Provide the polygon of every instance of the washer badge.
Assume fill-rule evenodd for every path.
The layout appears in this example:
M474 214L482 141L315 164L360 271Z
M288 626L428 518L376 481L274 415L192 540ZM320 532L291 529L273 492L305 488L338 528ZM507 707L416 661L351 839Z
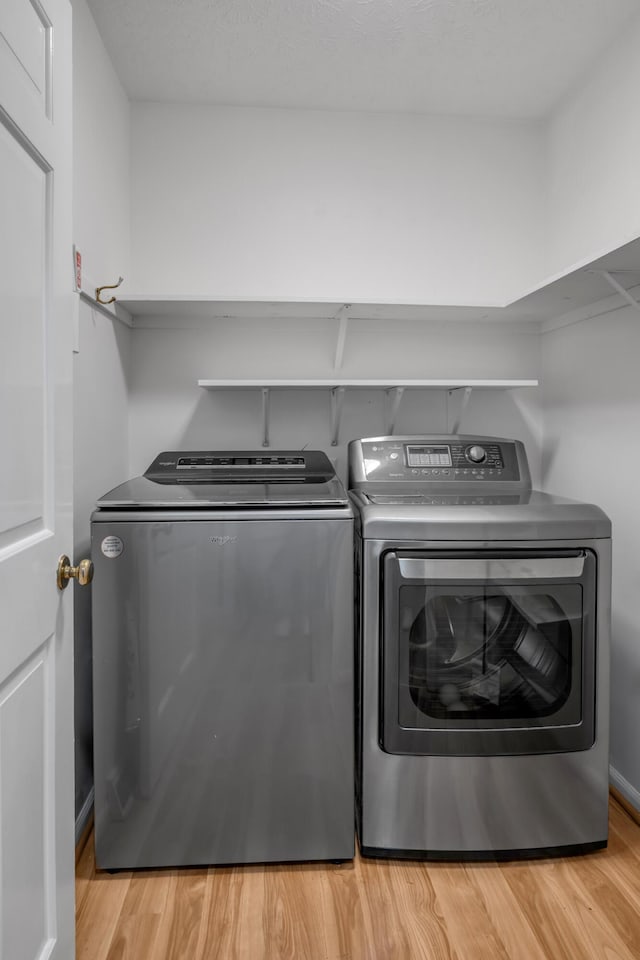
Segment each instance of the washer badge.
M110 558L117 558L123 553L124 547L123 541L117 536L113 535L103 538L101 545L101 550L104 556Z

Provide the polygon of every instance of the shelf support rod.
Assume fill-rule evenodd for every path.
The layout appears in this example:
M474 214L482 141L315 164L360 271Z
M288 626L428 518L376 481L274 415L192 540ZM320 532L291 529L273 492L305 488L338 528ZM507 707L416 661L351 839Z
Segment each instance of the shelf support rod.
M457 434L459 430L462 418L468 404L473 388L469 386L465 386L452 389L448 391L448 397L450 398L455 394L462 392L461 400L455 420L449 432Z
M387 403L388 410L387 411L386 434L393 435L396 419L405 388L400 386L396 386L386 391Z
M602 270L600 273L617 292L632 306L640 311L640 302L635 299L608 271Z
M331 446L337 446L345 392L345 386L334 387L331 391Z
M349 311L351 304L343 304L337 312L335 317L338 321L338 328L334 366L334 372L338 372L342 366L344 352L348 327Z
M270 396L270 388L266 387L261 387L262 401L262 429L263 437L262 446L267 448L270 444L269 433Z

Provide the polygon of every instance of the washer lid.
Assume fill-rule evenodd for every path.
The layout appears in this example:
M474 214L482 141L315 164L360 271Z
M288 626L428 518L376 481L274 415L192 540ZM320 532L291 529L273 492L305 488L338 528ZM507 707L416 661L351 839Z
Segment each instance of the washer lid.
M96 506L103 509L128 508L138 507L154 509L174 508L189 509L227 507L311 507L318 508L348 505L348 498L340 481L335 476L328 481L307 485L300 483L222 482L184 483L172 485L154 482L143 476L127 481L110 491L98 500Z
M128 481L110 491L97 501L97 508L108 509L139 507L153 509L175 508L186 509L229 507L318 507L349 506L348 497L327 456L321 451L176 451L160 453L142 476Z

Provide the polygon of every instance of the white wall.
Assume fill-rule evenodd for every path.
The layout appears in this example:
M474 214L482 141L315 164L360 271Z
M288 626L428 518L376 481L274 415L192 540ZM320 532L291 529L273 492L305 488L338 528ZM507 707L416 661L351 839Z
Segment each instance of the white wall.
M580 81L545 123L513 123L429 116L216 107L145 103L133 104L133 291L149 293L217 295L222 298L361 300L442 303L500 303L515 298L542 280L615 248L640 235L640 131L634 120L640 75L640 16Z
M640 349L640 315L631 306L542 335L542 395L544 402L543 488L599 504L613 520L611 781L640 809L640 755L636 731L640 728L640 633L637 598L640 592L640 567L636 556L640 535L640 512L637 507L637 476L640 469L640 456L635 440L640 413L637 361ZM551 117L548 130L548 273L594 258L640 236L640 128L637 117L640 82L640 16Z
M216 377L241 378L332 377L337 327L329 321L307 320L221 320L204 324L182 322L171 329L134 329L131 392L130 463L133 474L144 470L161 449L259 448L262 441L261 391L207 391L197 387L197 380ZM356 378L413 377L537 378L539 369L539 337L534 331L490 325L481 329L466 323L444 325L408 322L353 321L350 326L341 376ZM349 439L385 433L384 391L347 391L338 448L330 447L330 396L328 391L273 391L271 402L271 444L273 448L319 447L336 459L339 473L345 479L345 444ZM462 429L521 438L528 446L535 478L539 478L540 414L536 388L509 392L473 392ZM396 423L396 432L447 432L447 401L450 426L457 410L457 397L448 401L447 392L415 391L406 391Z
M115 283L121 274L128 281L130 270L130 105L105 49L85 0L73 0L74 139L73 143L74 209L74 242L82 253L84 281L82 287L92 294L94 286Z
M83 306L80 319L79 353L74 357L74 537L73 555L75 560L90 556L90 516L97 497L129 476L127 437L128 407L128 384L131 338L129 328L104 316L101 312ZM76 817L80 816L93 784L92 735L91 591L75 589L74 593L76 785Z
M545 439L543 461L544 489L600 505L613 521L613 575L612 708L611 758L613 783L640 809L640 752L637 745L640 726L640 564L637 551L640 540L640 510L638 506L638 476L640 472L640 450L637 439L640 416L640 392L638 388L637 358L640 354L640 314L630 307L545 334L542 339L542 394L544 401Z
M121 272L126 278L129 267L129 172L130 150L129 104L103 46L85 0L73 0L74 111L73 167L74 173L74 240L83 257L83 288L92 293L96 284L114 283ZM89 556L89 519L96 497L128 475L128 401L127 384L130 353L130 330L80 301L78 351L74 358L74 560ZM75 636L76 734L76 817L81 813L92 787L91 646L90 590L74 591Z
M507 303L552 276L594 259L640 235L640 130L634 121L640 77L640 15L545 121L520 123L449 117L134 103L132 107L132 291L151 294L194 294L222 298L490 304Z
M542 276L544 141L539 125L438 117L134 103L132 107L132 214L133 288L137 293L214 295L221 298L302 299L478 304L500 303L536 282Z
M579 87L561 104L549 121L547 136L548 227L547 232L548 259L545 272L550 275L567 269L575 263L593 259L640 236L640 126L637 121L640 83L640 16L628 27L600 63L594 65Z

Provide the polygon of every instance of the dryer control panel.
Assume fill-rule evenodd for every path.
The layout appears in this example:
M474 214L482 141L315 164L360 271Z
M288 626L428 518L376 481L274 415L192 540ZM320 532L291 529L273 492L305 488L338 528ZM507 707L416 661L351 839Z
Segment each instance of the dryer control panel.
M426 436L366 438L349 444L349 487L367 482L386 483L398 482L415 483L430 482L449 485L468 483L515 483L524 488L530 488L530 478L524 445L519 441L481 436L432 435Z

